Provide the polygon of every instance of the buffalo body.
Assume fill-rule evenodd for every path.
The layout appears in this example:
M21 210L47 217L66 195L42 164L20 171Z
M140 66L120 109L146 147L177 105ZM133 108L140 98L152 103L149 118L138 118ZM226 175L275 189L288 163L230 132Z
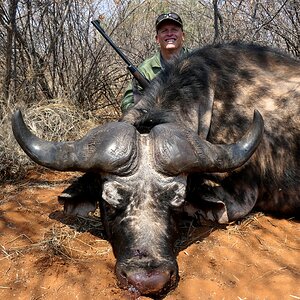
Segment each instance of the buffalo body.
M19 111L13 116L13 128L16 139L27 154L37 163L53 169L64 171L81 171L87 173L78 181L84 191L81 195L68 200L64 199L65 211L72 214L86 214L100 205L102 219L117 259L116 272L120 286L132 288L141 294L160 295L177 285L178 273L174 244L178 236L177 221L181 214L195 215L200 222L226 223L244 217L254 209L299 217L300 196L300 62L278 51L265 47L235 43L226 45L208 46L194 51L170 64L151 83L138 103L121 117L120 122L109 123L94 129L79 141L56 143L41 140L28 130Z

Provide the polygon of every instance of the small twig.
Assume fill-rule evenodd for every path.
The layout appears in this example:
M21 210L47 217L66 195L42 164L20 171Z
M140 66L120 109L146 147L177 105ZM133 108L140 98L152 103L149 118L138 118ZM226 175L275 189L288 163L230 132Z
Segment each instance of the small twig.
M284 270L286 270L289 268L287 267L283 267L281 268L277 269L279 270L271 270L267 272L266 272L260 276L252 280L254 282L263 278L267 276L274 275Z
M256 35L261 29L269 24L274 20L284 7L288 1L289 0L285 0L285 1L274 15L270 17L270 19L260 25L258 29L256 30L252 36L254 40L254 36L256 36ZM265 10L266 12L266 10L263 5L262 6Z
M35 243L25 234L22 234L18 236L12 240L6 243L7 244L9 244L15 241L21 237L24 237L28 239L31 243L31 244Z

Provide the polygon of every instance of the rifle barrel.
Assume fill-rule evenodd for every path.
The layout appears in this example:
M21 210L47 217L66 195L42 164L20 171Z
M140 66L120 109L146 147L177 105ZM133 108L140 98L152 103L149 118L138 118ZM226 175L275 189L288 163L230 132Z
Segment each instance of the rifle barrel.
M97 29L101 34L113 48L125 62L128 65L132 65L128 58L124 55L111 39L105 32L101 26L99 20L95 20L91 22Z
M107 41L112 47L119 55L127 65L127 67L128 69L137 80L138 81L142 88L146 88L149 84L149 82L147 78L135 67L123 53L115 44L111 39L105 32L101 26L99 20L93 20L92 23L101 34Z

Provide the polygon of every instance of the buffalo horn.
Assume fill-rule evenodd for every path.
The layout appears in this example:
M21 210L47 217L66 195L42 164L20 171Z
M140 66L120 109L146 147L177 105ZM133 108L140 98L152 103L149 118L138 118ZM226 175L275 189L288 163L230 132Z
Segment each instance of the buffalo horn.
M200 138L197 134L190 130L180 128L177 126L169 124L161 125L154 127L151 133L155 142L154 147L155 158L157 167L160 171L171 174L198 172L225 172L236 169L248 161L258 146L262 138L264 130L264 122L262 116L258 111L254 111L253 122L248 130L240 140L232 144L213 144Z
M82 139L72 142L56 142L44 141L33 134L26 125L23 119L22 114L18 109L14 114L12 118L12 127L14 135L17 141L26 154L36 163L54 170L65 171L80 171L84 172L96 170L119 174L123 174L129 171L132 166L137 154L137 133L134 127L128 124L120 122L112 122L95 128L87 133Z

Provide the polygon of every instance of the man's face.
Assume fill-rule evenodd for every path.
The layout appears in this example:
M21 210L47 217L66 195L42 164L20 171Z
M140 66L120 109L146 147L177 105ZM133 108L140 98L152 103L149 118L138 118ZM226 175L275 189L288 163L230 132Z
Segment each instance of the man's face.
M172 50L176 50L182 47L183 46L184 38L184 33L182 30L182 28L175 23L171 21L172 22L164 22L160 27L157 32L156 38L156 42L160 45L161 49Z

